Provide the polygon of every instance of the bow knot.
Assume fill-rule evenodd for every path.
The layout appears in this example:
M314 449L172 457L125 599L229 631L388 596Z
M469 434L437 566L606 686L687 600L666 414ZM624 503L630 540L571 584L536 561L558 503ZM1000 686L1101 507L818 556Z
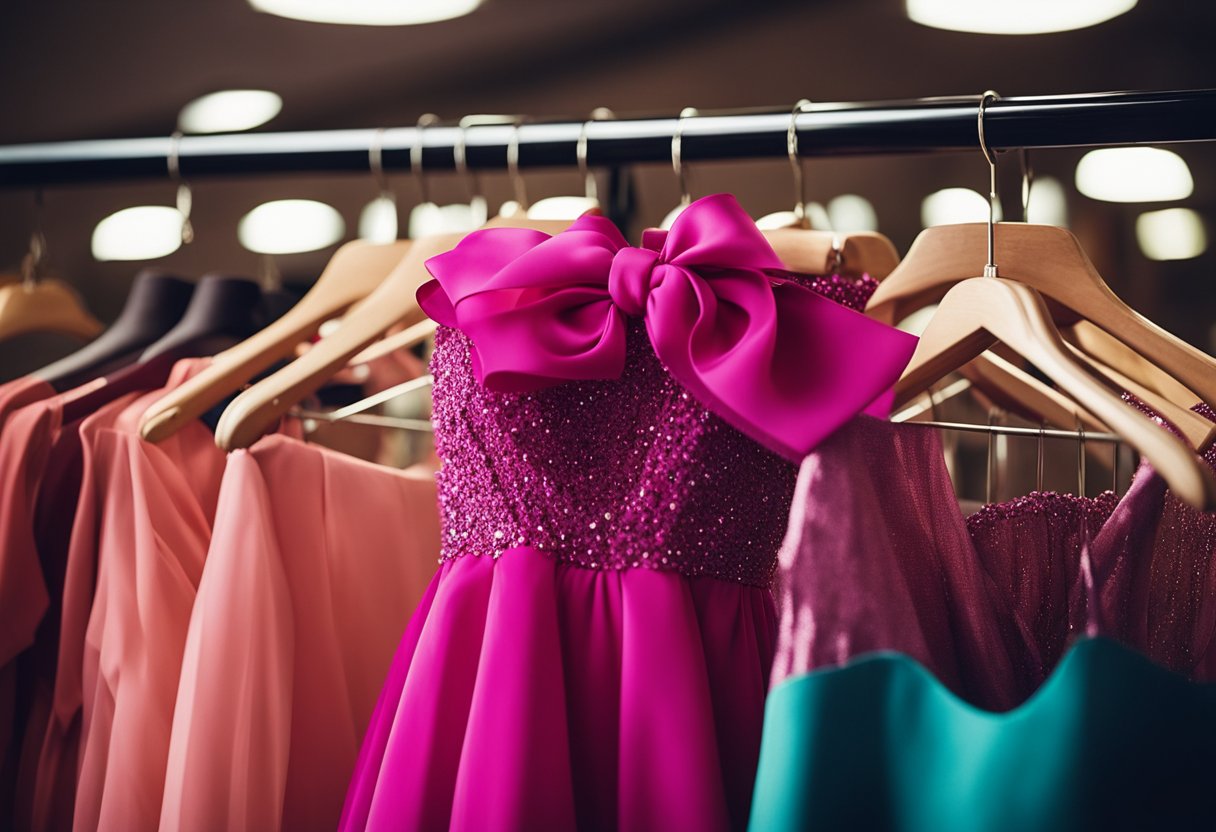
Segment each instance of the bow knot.
M645 248L623 247L613 257L608 278L608 292L614 303L625 314L632 317L639 317L644 314L648 297L661 278L655 274L656 266L661 265L660 252Z
M641 249L629 246L615 225L601 216L584 216L556 237L528 229L494 228L471 233L451 251L427 261L434 278L418 290L419 305L438 323L462 330L472 342L471 358L477 379L487 388L502 392L528 392L568 380L618 379L625 368L626 316L643 317L651 344L669 373L705 406L735 428L790 459L799 460L849 418L881 401L910 358L917 339L837 304L796 283L771 277L785 268L752 221L731 195L714 195L694 202L679 215L669 232L646 232Z

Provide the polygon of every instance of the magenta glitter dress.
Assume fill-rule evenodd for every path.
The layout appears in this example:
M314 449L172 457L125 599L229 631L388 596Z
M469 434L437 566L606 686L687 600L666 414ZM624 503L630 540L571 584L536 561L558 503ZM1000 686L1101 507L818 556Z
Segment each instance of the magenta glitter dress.
M697 382L659 351L681 341L689 354L716 335L738 345L752 330L720 324L701 340L673 324L660 294L676 279L716 292L719 318L749 303L721 282L741 273L679 263L699 220L722 231L713 211L742 213L722 200L687 208L662 249L630 249L618 238L591 277L586 263L616 230L599 217L552 238L516 230L481 231L430 266L454 310L419 297L441 323L432 364L443 544L441 567L406 630L368 731L343 811L342 829L726 829L746 826L777 624L769 588L793 490L796 465L734 427L748 418L696 385L715 385L703 365ZM848 341L836 346L854 389L834 399L834 418L844 421L888 389L910 354L913 341L823 297L861 308L875 283L828 279L784 284L784 291L836 321L876 334L874 355L849 358ZM464 313L469 298L500 303L495 315L476 309L510 333L514 316L539 309L550 318L526 340L501 340ZM605 344L620 349L620 364L593 380L561 363L582 360ZM754 286L769 288L761 270L776 259L745 216L739 226L756 264ZM530 260L521 280L490 297L517 258ZM565 383L534 384L539 367ZM723 245L740 245L729 226L715 238ZM504 369L505 352L528 351ZM701 322L713 300L701 291ZM476 270L454 269L476 254Z

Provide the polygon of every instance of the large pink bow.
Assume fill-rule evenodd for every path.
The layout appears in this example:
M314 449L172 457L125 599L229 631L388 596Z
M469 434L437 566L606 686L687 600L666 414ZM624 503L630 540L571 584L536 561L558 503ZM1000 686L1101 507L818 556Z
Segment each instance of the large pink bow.
M656 354L676 380L708 408L737 429L796 462L847 420L879 399L898 378L915 348L915 338L835 303L802 286L770 275L785 268L755 225L731 195L721 194L699 199L682 212L668 233L647 231L643 248L630 247L613 223L600 216L584 216L556 237L527 229L489 228L469 234L454 250L430 259L426 265L434 277L417 292L420 305L436 322L462 330L472 340L475 375L488 389L504 392L526 392L572 379L608 379L620 377L625 364L626 316L642 316Z

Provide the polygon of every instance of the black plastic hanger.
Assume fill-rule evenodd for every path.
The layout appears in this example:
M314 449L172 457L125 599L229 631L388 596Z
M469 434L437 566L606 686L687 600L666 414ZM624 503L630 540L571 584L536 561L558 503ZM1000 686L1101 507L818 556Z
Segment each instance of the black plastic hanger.
M104 405L130 392L154 389L165 385L174 364L180 359L213 355L231 347L252 335L262 323L261 290L253 280L233 276L211 275L203 278L194 290L188 306L176 325L144 350L136 363L73 390L63 399L63 419L65 423L88 415Z
M117 320L94 341L73 353L31 374L49 383L59 392L65 392L130 364L138 359L141 353L172 329L182 319L194 290L194 284L175 276L146 269L137 275L122 311Z

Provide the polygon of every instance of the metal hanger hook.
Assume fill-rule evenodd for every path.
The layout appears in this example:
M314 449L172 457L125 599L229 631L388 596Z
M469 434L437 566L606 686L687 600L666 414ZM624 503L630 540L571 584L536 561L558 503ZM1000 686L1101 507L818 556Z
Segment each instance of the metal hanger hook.
M596 121L614 119L616 115L607 107L598 107L590 113L590 118L583 122L576 145L576 156L579 173L583 180L585 197L598 202L598 184L595 174L590 169L588 159L588 136L589 126Z
M798 228L810 228L806 210L806 202L805 179L799 152L799 139L797 131L797 116L803 112L807 112L812 105L811 100L803 98L796 103L791 111L787 134L787 153L793 177L795 201L794 212Z
M988 214L987 233L988 253L987 262L984 269L984 277L999 277L994 257L994 245L995 207L997 203L996 164L996 157L988 145L985 133L985 113L989 100L996 101L1000 100L999 94L991 89L982 94L979 104L977 118L977 129L980 148L989 165L990 181L988 200Z
M515 198L521 209L526 211L529 206L526 183L520 171L519 160L520 147L519 136L521 126L524 121L524 117L518 116L513 119L511 131L507 146L507 167Z
M415 138L410 149L410 167L417 180L420 193L420 199L423 204L431 202L429 194L428 183L424 170L423 151L423 134L426 129L439 121L438 116L433 113L425 113L416 121Z
M381 127L376 129L369 147L369 168L372 174L381 198L385 198L396 204L396 195L391 189L383 162L383 145L386 128Z
M33 227L30 235L27 253L22 259L21 266L21 274L23 285L30 290L40 279L47 256L47 245L45 235L43 231L44 193L42 187L37 187L34 192L34 214Z
M183 136L182 131L176 130L170 137L167 165L169 177L177 186L175 202L177 210L182 215L181 236L181 243L190 244L194 238L194 232L191 220L192 202L192 190L181 174L180 159L180 147Z
M480 188L480 181L476 173L469 167L467 159L467 132L470 126L478 121L478 117L469 115L462 118L458 123L459 131L457 140L453 142L453 153L454 163L457 171L464 176L469 194L469 201L471 205L484 198Z
M676 127L672 137L671 148L671 158L673 170L677 179L681 194L680 205L686 207L691 201L682 154L682 143L684 123L686 119L697 116L698 110L694 107L686 107L681 110L676 123Z

